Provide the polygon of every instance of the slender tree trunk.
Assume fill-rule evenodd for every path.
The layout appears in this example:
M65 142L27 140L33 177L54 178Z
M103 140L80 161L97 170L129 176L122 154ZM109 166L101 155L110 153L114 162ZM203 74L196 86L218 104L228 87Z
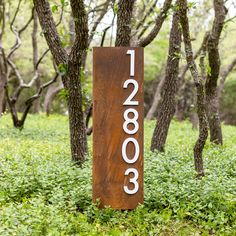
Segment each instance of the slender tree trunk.
M214 20L212 30L209 37L208 42L208 57L210 69L210 73L208 73L206 84L206 90L207 112L208 120L210 131L210 141L216 144L223 144L222 132L219 111L219 106L218 91L217 82L219 77L221 62L220 63L219 47L218 49L219 44L220 36L223 29L225 17L226 17L227 11L224 5L224 0L214 0L215 19Z
M236 66L236 58L234 58L230 64L223 70L222 70L220 78L220 83L218 89L218 99L220 99L223 91L225 82L228 76L233 70Z
M38 19L36 10L34 8L33 17L33 24L32 39L33 57L33 65L35 70L37 69L38 55L38 44L37 40L38 24ZM40 99L38 99L34 102L33 107L33 112L35 113L39 113L40 111ZM36 89L36 91L38 91L41 85L40 81L40 77L38 77L35 83Z
M47 91L45 96L44 103L44 111L46 112L47 116L49 116L51 112L51 109L53 101L56 96L63 88L63 84L61 83L58 85L54 86L50 86Z
M188 8L187 4L187 0L180 0L180 6L179 4L180 14L180 20L182 28L185 48L186 59L193 78L195 83L197 95L197 112L199 120L199 135L194 147L194 161L195 169L197 173L198 177L204 176L204 170L202 154L208 135L208 126L206 113L206 109L205 90L203 77L200 77L195 63L193 54L192 49L192 45L190 36L189 23L187 13Z
M223 144L223 139L221 126L221 122L219 112L219 105L218 92L217 85L210 89L207 85L206 88L207 93L206 91L207 111L207 114L210 132L210 141L216 144Z
M5 58L4 51L2 47L2 39L5 27L5 3L2 1L0 1L0 116L1 118L3 111L4 113L4 107L5 87L6 82L7 78L7 68Z
M170 123L174 115L175 111L176 103L176 99L175 97L178 90L178 83L179 61L179 56L181 48L181 29L179 28L180 18L178 9L174 14L172 22L172 26L170 34L169 47L169 52L167 62L165 77L161 93L162 95L162 99L160 103L159 111L158 111L156 127L155 128L152 139L151 148L152 151L156 150L160 151L164 151L164 147L166 140Z
M147 121L148 120L150 120L154 119L156 113L159 106L159 104L161 100L161 92L165 79L164 74L162 77L161 75L160 81L157 86L154 96L152 104L146 116Z
M2 72L2 67L0 64L0 116L1 118L3 111L4 113L4 102L5 90L4 88L5 84L6 80L5 82L5 77L3 71ZM0 59L1 61L1 57Z

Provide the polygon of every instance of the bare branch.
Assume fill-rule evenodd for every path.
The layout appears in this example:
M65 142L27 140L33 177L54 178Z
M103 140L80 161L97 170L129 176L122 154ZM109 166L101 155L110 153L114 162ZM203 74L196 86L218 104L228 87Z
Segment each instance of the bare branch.
M206 32L203 39L201 46L199 48L193 56L193 59L196 60L201 54L201 52L206 50L206 48L207 44L206 46L209 36L209 32ZM183 80L189 68L188 62L183 68L181 71L180 75L179 76L180 80L181 78L180 83Z
M105 2L99 5L88 11L88 14L92 13L97 12L103 11L104 7L107 3L107 1L105 1Z
M61 10L59 20L56 24L56 28L57 27L61 24L63 17L64 10L64 6L63 4Z
M40 87L36 94L29 98L25 103L26 106L21 118L18 122L18 127L21 128L23 127L25 120L32 105L34 101L40 97L43 90L55 82L56 82L57 79L59 75L57 72L53 79L46 83L40 86Z
M18 31L19 33L20 36L22 32L25 31L33 19L34 17L34 12L33 14L34 10L34 6L32 9L32 11L31 15L29 19L23 27Z
M150 26L154 24L153 20L151 20L148 22L147 23L144 27L143 25L143 28L139 34L138 36L138 40L142 39L141 38L146 32L149 28Z
M5 26L5 2L1 1L0 8L1 6L0 19L1 28L0 35L0 42L1 42L3 34L4 34Z
M100 47L103 47L104 44L107 31L113 26L115 18L115 14L114 13L113 18L111 24L112 25L110 25L104 29L101 41Z
M143 18L136 27L135 31L136 30L137 32L142 25L143 27L143 25L145 22L147 18L147 17L151 15L151 13L153 13L158 1L159 0L155 0L154 2L147 12Z
M137 46L144 47L151 43L155 38L159 32L162 26L162 25L168 14L168 12L171 6L172 0L165 0L164 4L159 15L157 17L155 21L155 25L149 34L144 38L140 39L140 40L137 44Z
M56 79L60 76L59 75L57 72L56 74L53 78L53 79L41 85L39 89L35 95L34 95L28 99L27 100L25 103L28 107L29 104L32 104L33 101L40 97L41 94L43 90L44 89L51 85L52 84L58 80Z
M220 82L218 90L218 97L220 98L221 95L224 88L224 84L226 80L226 79L228 76L233 70L236 66L236 58L233 59L233 60L227 68L222 71L221 75Z
M12 46L10 51L7 57L8 58L10 58L13 53L20 47L22 42L21 43L21 39L20 36L23 31L25 31L31 22L33 18L33 13L34 9L32 9L32 13L30 18L27 22L19 31L15 28L13 24L15 20L15 18L19 10L18 7L15 16L12 21L10 25L10 28L11 30L14 34L16 38L15 44ZM17 6L20 7L20 4Z
M10 23L10 29L12 30L13 25L16 19L18 12L19 14L20 7L22 0L19 0L18 3L17 7L12 20Z
M88 45L90 45L95 33L98 26L104 17L107 12L108 8L110 4L110 0L107 0L104 4L104 6L100 14L96 20L91 30L90 35L88 41Z
M38 60L36 64L36 69L38 69L39 65L47 54L50 50L51 49L46 49L39 59Z

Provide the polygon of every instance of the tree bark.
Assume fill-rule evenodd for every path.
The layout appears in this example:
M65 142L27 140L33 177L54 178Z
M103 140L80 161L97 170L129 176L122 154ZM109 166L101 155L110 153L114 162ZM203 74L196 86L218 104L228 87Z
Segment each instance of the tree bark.
M4 113L4 101L5 93L6 77L6 73L4 64L3 60L4 60L1 54L0 55L0 116L1 118L3 111Z
M33 24L32 39L33 57L33 64L34 70L37 70L38 54L38 44L37 40L38 24L37 13L35 9L34 8L33 17ZM39 113L40 111L40 99L38 99L34 102L33 107L33 112L35 113ZM40 77L38 77L35 83L36 89L36 91L38 91L41 85L40 81Z
M159 106L159 104L161 100L161 92L165 79L164 75L162 75L160 79L160 81L157 86L156 89L150 109L149 109L147 114L146 117L147 120L151 120L154 119L156 112Z
M169 50L166 69L164 82L163 83L161 94L162 94L162 99L160 102L159 110L158 112L156 126L152 138L151 149L152 151L157 150L163 152L167 136L170 123L174 115L175 111L176 103L176 99L175 97L178 90L178 80L179 64L181 45L181 29L179 28L180 18L179 12L180 11L176 10L173 15L172 26L170 34L169 46Z
M218 91L217 82L219 77L221 62L220 63L219 47L218 49L219 44L220 36L223 29L225 17L226 17L227 11L224 5L224 0L214 0L215 19L214 20L212 30L209 37L208 42L208 56L210 71L208 74L206 84L206 91L207 111L207 115L209 124L210 132L210 141L216 144L223 144L221 124L219 113L219 106Z
M45 96L44 103L44 111L45 111L47 116L49 116L51 112L51 109L53 101L56 96L64 87L62 83L58 84L60 85L52 86L50 86L47 91Z
M84 117L82 106L82 99L81 78L82 70L83 56L85 55L88 45L88 23L87 16L84 5L83 0L71 0L71 7L73 16L75 20L75 29L76 35L75 42L72 48L69 56L68 65L69 88L68 89L69 94L68 101L69 120L70 124L71 143L72 159L80 164L84 162L87 144L86 134L85 130Z
M234 58L232 62L229 64L227 68L223 70L220 77L221 77L220 79L220 83L218 89L218 98L220 99L221 96L224 88L224 86L226 79L228 76L233 70L236 66L236 58Z
M124 0L119 0L118 6L117 19L117 30L115 46L117 47L120 46L126 47L124 46L130 46L131 34L131 26L132 16L135 0L128 0L130 1Z
M75 25L75 31L76 35L75 42L72 47L70 54L68 55L65 49L62 48L60 39L56 29L56 26L51 13L49 2L46 0L34 0L34 4L36 8L41 26L43 30L45 38L55 61L57 66L62 65L66 73L62 78L64 86L68 91L68 105L69 117L70 137L72 160L80 164L84 163L86 144L85 126L83 121L82 100L81 80L81 75L83 68L81 68L83 56L86 52L88 44L88 23L84 3L82 0L71 0L70 2Z
M2 1L0 1L0 39L0 116L1 118L3 111L4 113L4 107L5 87L6 82L7 78L6 79L7 73L7 68L6 61L3 48L2 47L2 39L5 27L5 3Z
M186 59L191 73L195 83L197 95L197 112L199 120L199 135L194 147L194 163L198 178L204 176L204 170L202 154L208 135L208 127L206 111L205 89L204 84L203 77L200 77L194 59L192 49L192 45L190 35L189 25L187 13L188 8L187 5L187 0L180 0L180 20L182 28L185 48Z

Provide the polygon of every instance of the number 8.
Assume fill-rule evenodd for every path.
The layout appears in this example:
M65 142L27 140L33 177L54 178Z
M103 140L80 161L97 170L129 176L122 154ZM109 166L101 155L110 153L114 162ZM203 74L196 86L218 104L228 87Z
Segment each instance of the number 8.
M134 109L132 108L127 109L124 113L124 117L125 121L123 124L123 130L128 134L134 134L138 131L139 127L139 125L137 121L139 116L138 112ZM133 124L134 126L133 130L128 129L128 124ZM129 112L134 114L134 117L132 119L128 117Z

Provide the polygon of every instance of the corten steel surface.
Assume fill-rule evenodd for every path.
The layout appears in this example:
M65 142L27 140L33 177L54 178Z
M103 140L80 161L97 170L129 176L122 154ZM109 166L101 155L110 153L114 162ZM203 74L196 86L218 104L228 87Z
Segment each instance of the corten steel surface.
M93 100L94 104L93 109L93 202L100 198L100 207L109 206L115 209L134 209L139 203L143 203L143 72L143 48L93 48ZM134 86L130 83L127 89L122 88L125 80L130 79L130 55L126 54L128 49L135 49L135 77L131 77L139 83L139 89L133 100L139 101L139 105L128 106L123 104L133 90ZM133 164L127 164L122 157L122 142L129 137L133 137L138 141L140 149L140 154L138 160ZM136 134L126 134L123 128L124 119L123 117L124 111L129 108L133 108L137 110L139 114L138 122L140 128ZM138 192L132 195L125 193L124 188L125 185L132 189L134 185L128 181L134 176L132 172L127 176L123 175L128 168L136 168L139 174L138 180L139 188ZM132 158L134 154L134 145L129 143L127 147L127 157ZM132 130L132 124L128 127ZM133 114L130 114L131 119Z

